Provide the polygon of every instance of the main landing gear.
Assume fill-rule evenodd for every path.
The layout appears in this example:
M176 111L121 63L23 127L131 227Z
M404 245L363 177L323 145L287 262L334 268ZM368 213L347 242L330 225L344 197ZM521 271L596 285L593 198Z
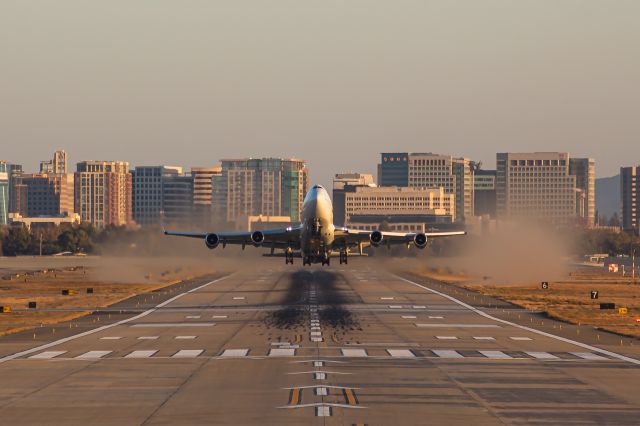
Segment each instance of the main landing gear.
M303 256L303 266L309 265L310 267L311 265L311 261L309 256Z
M285 252L285 264L289 264L293 265L293 252L287 252L289 251Z
M348 257L347 252L343 250L344 251L340 251L339 258L340 264L348 264Z
M330 266L330 259L328 256L327 258L322 260L322 266Z

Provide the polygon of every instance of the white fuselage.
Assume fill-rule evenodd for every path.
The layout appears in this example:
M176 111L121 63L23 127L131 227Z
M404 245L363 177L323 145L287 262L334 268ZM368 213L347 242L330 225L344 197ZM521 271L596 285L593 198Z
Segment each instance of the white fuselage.
M302 217L301 252L302 257L313 263L319 263L327 260L330 256L334 239L333 207L332 202L327 191L321 186L317 185L310 190L305 198L303 205Z

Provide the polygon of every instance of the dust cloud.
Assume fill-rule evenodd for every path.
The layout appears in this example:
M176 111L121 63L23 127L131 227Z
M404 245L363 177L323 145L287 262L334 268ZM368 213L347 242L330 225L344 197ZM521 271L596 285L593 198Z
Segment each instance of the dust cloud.
M435 240L430 249L411 257L400 259L386 259L381 263L389 268L419 271L434 271L449 275L459 275L471 281L489 281L493 284L508 283L526 283L540 281L551 281L564 278L568 273L570 258L570 244L565 233L559 233L543 225L519 223L501 223L499 228L483 235L470 234L464 237Z
M201 239L182 238L166 236L159 232L145 232L125 233L111 237L98 244L100 255L96 257L89 272L89 277L98 281L125 283L153 283L217 273L227 273L235 271L259 259L261 254L248 249L244 252L238 247L217 248L210 251Z

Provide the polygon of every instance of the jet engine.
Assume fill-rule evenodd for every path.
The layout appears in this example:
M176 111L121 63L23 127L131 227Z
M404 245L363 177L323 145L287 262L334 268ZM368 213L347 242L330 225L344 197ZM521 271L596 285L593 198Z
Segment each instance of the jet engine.
M218 235L214 233L209 233L211 234L207 234L205 238L205 242L206 246L210 249L215 249L219 244L220 243L220 239Z
M375 230L377 231L373 231L370 235L370 241L372 245L372 246L377 247L381 244L383 240L383 236L382 232Z
M427 245L428 239L425 233L417 233L414 237L414 243L416 247L420 249L424 249Z
M251 240L254 246L258 247L259 246L263 244L265 237L263 233L259 231L254 231L251 235Z

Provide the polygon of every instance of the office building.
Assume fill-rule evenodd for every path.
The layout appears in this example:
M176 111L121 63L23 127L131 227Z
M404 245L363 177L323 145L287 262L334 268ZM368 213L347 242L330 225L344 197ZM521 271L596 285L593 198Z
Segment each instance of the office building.
M194 204L193 200L194 192L194 181L193 176L169 175L162 178L162 206L164 217L164 222L168 225L180 225L185 226L189 224L193 221L193 214Z
M9 164L0 160L0 225L5 225L8 223L9 201Z
M52 217L65 215L72 215L74 212L74 174L27 174L20 177L20 182L16 189L19 197L23 197L27 202L21 201L22 206L20 211L13 212L27 217L50 216Z
M67 174L67 153L63 150L59 150L54 153L52 160L40 161L40 174Z
M293 223L301 221L301 214L302 204L308 188L308 172L304 161L295 159L266 158L260 159L246 158L248 159L228 159L222 160L222 172L220 176L214 178L214 202L216 217L225 218L227 222L235 222L239 218L246 216L288 216Z
M84 161L77 164L77 170L75 174L75 210L80 216L82 222L90 222L99 229L109 225L119 226L132 224L132 176L129 172L129 163L119 161Z
M446 194L455 194L457 220L462 222L467 218L473 217L474 213L473 190L473 173L472 162L468 159L429 153L382 153L379 168L379 180L380 186L406 186L416 188L444 188Z
M590 227L595 226L596 216L595 183L596 178L595 163L595 159L585 158L570 158L569 163L569 174L576 177L577 213L578 217L582 218L584 225Z
M208 226L212 224L213 218L213 178L221 176L222 172L221 167L195 167L191 169L191 175L193 179L193 206L194 222L203 226Z
M633 167L622 167L620 175L621 205L622 226L625 231L638 234L640 230L640 205L638 202L638 196L640 188L640 165Z
M23 169L21 165L15 164L9 164L9 213L17 212L26 214L27 208L27 198L26 189L22 184Z
M476 170L474 173L474 212L475 216L488 216L492 218L496 218L496 170Z
M180 176L183 168L175 166L138 166L132 172L132 204L133 218L136 223L143 226L156 225L161 222L161 215L164 209L163 202L163 183L165 178L171 176Z
M541 220L557 225L592 225L590 204L595 196L594 186L595 166L592 159L570 159L569 153L549 152L547 153L497 153L496 192L497 215L499 219L523 218ZM595 206L593 208L593 219L595 219Z
M332 194L334 214L334 224L338 226L345 226L345 188L349 188L355 186L375 186L373 176L370 174L352 173L343 173L334 175L333 184L333 194Z
M447 194L443 188L382 187L368 186L355 186L345 185L345 225L353 229L372 230L378 229L385 221L394 230L412 232L423 232L429 225L450 224L455 221L455 210L456 206L454 194Z

